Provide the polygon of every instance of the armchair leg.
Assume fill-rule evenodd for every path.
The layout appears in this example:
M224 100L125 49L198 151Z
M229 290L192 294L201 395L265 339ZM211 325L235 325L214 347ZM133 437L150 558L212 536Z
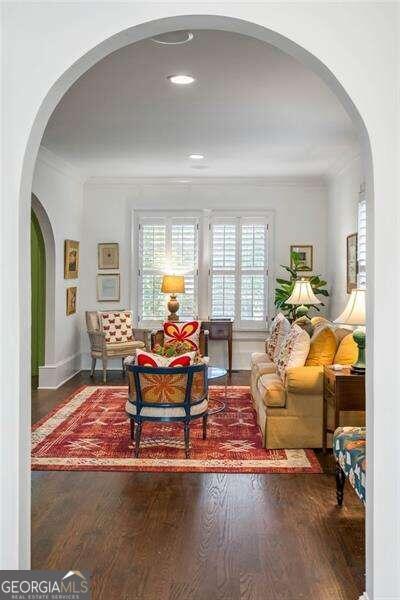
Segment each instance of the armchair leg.
M208 415L207 413L203 416L202 421L203 435L203 439L204 441L207 437L207 425Z
M96 358L92 358L91 366L90 377L92 377L93 378L96 365L97 360Z
M133 418L130 418L130 432L132 441L136 440L135 439L135 422Z
M185 456L186 458L190 458L190 424L188 421L184 421L184 431L185 451Z
M107 360L103 358L102 360L103 368L103 384L106 384L107 376Z
M135 458L139 458L140 448L140 443L142 427L142 422L140 421L138 421L136 429L135 446Z
M336 490L337 502L338 506L342 506L343 501L344 491L345 480L346 478L344 473L342 469L339 464L340 463L337 463L336 468Z

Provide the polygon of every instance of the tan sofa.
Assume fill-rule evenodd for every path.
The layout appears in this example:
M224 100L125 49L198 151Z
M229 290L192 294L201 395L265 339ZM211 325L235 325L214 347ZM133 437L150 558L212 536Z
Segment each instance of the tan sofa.
M305 366L288 368L283 381L276 371L274 363L266 352L253 354L251 360L251 391L259 425L263 434L263 446L270 449L289 448L322 448L323 390L323 366ZM346 425L363 425L364 414L356 413L346 417ZM330 324L334 330L338 346L344 335L352 332L336 329ZM342 359L341 364L351 364L355 360L354 356L349 356L346 363ZM328 408L328 424L333 417L333 411Z

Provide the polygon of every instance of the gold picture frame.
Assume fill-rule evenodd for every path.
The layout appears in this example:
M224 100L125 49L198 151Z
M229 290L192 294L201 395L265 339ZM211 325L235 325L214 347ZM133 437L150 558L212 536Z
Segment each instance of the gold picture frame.
M290 260L291 268L295 268L294 267L292 256L292 252L296 252L300 254L301 262L302 262L301 267L303 268L298 268L298 271L304 272L308 272L313 270L313 245L290 245Z
M97 274L97 302L119 302L120 298L120 273L115 273L113 274Z
M65 240L64 245L64 279L75 279L79 277L79 241L69 240Z
M114 270L119 269L119 243L98 243L98 270Z
M77 295L77 287L75 286L73 287L68 287L66 290L66 315L69 316L76 313Z
M347 293L350 294L353 289L357 288L358 262L358 237L357 233L349 235L346 239L346 269L347 289Z

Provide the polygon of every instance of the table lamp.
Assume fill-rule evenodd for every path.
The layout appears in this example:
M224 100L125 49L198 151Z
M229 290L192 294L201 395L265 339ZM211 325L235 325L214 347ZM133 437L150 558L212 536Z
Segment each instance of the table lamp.
M365 289L352 289L348 302L344 310L334 322L338 324L361 326L365 325ZM364 327L359 327L353 331L353 338L358 347L358 359L351 367L351 371L355 373L364 374L365 372L365 342L366 336Z
M308 312L310 304L311 305L321 304L321 302L315 295L313 291L309 280L305 278L300 279L295 281L294 287L292 293L285 303L288 304L298 306L296 310L296 317L306 316Z
M170 293L170 299L167 305L170 312L168 316L168 321L177 322L180 320L177 314L176 314L179 309L179 303L176 297L177 293L185 293L185 283L183 275L164 275L162 280L161 291L163 293Z

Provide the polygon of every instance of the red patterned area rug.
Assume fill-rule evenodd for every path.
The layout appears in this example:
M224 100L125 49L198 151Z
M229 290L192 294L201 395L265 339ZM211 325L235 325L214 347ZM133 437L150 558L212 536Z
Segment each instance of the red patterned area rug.
M127 386L84 386L34 426L32 436L32 470L41 470L189 472L274 473L322 473L321 467L313 451L309 449L291 450L266 450L262 448L261 432L257 424L249 388L244 386L232 386L227 388L227 403L225 411L208 417L207 440L202 439L201 418L191 423L191 459L184 458L183 427L181 423L144 423L142 431L141 454L139 459L133 458L133 446L130 437L130 425L124 409L127 397ZM216 399L225 400L225 387L210 387L210 403L212 408Z

